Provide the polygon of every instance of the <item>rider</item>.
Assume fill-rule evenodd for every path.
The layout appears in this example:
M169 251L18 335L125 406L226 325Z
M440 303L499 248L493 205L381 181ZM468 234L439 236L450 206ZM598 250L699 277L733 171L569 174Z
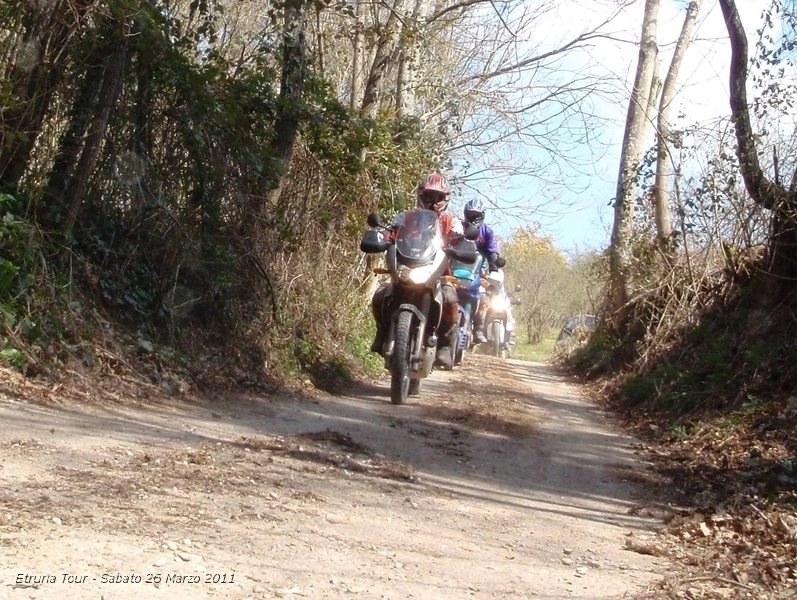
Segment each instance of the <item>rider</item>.
M450 185L446 178L438 173L433 173L422 180L416 190L418 207L435 211L438 215L443 237L447 240L463 234L463 225L454 214L446 210L449 201ZM450 347L451 336L455 334L458 321L458 300L455 288L451 283L443 282L442 288L443 304L438 334L436 363L447 369L452 369L453 359ZM382 353L387 329L386 316L383 311L384 301L390 290L390 282L385 282L377 289L372 299L372 310L376 324L376 335L371 347L372 352Z
M478 228L478 236L475 241L478 250L487 262L489 271L498 271L499 251L498 242L493 230L485 222L486 207L481 199L476 198L468 201L464 208L464 223ZM483 301L479 306L479 310L474 314L473 321L474 336L477 343L483 343L487 342L483 329L483 325L486 312L486 306Z

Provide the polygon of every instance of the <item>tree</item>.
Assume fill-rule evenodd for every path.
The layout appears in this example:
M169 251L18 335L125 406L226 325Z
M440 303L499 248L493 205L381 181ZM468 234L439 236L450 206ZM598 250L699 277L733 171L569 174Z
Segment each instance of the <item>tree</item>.
M72 2L57 0L53 2L28 2L14 3L19 28L22 32L15 49L12 66L7 76L10 89L7 102L3 102L2 146L0 146L0 184L11 185L18 184L30 162L32 153L56 92L67 78L66 67L68 53L63 52L63 48L93 4L91 0Z
M278 160L277 177L274 188L270 193L269 206L277 203L283 188L290 161L293 154L300 123L300 116L307 69L306 25L306 14L307 6L304 0L290 0L285 2L283 19L282 66L280 90L274 127L275 131L271 146Z
M719 0L728 33L731 47L730 84L730 104L737 142L736 151L740 170L746 189L754 201L772 213L771 228L768 243L768 271L772 276L780 298L793 294L797 277L797 168L792 176L788 187L767 177L760 165L756 137L751 123L746 91L748 68L748 55L747 38L734 0Z
M623 310L631 294L630 279L633 259L632 248L634 205L636 198L636 182L639 162L644 145L653 90L656 86L654 77L657 61L657 23L660 0L645 0L644 12L637 69L628 107L614 207L614 217L610 248L610 305L617 314L621 324L624 320Z
M388 71L393 67L395 54L401 37L401 30L400 21L404 16L406 0L393 0L392 5L388 7L386 21L379 31L369 72L363 93L363 99L360 111L363 116L374 117L380 105L380 101L385 91L385 81Z
M512 285L519 284L523 290L519 294L523 303L514 309L516 319L525 326L529 344L538 344L551 328L559 326L572 315L592 310L593 287L589 270L594 258L589 255L579 256L570 262L554 245L550 238L540 235L530 226L514 230L509 240L503 245L502 254L507 260L506 271L508 280Z
M671 103L674 97L677 78L685 53L690 42L693 28L703 0L692 0L689 4L669 68L662 87L657 118L657 150L656 171L654 189L654 211L658 242L663 247L669 247L672 234L669 205L669 191L668 178L670 174L670 123L669 116Z

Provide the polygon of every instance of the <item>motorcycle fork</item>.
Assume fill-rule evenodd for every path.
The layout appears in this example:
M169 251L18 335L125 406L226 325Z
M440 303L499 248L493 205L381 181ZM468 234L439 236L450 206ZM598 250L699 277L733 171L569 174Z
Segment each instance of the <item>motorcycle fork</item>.
M416 306L417 298L410 299L403 298L404 301L392 312L388 337L388 344L385 353L385 360L388 365L393 353L395 342L395 330L398 319L400 313L406 311L412 312L415 317L412 336L413 344L411 357L412 367L413 371L417 368L418 362L422 359L423 345L423 338L427 326L429 313L431 305L431 295L425 292L420 300L420 308Z

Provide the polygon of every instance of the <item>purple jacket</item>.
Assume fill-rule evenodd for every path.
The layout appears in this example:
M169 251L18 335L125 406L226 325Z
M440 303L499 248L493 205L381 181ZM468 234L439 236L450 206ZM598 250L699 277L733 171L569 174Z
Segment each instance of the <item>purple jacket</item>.
M498 242L493 231L486 223L482 223L479 228L478 236L475 241L477 248L483 256L487 257L492 253L498 253L499 249Z

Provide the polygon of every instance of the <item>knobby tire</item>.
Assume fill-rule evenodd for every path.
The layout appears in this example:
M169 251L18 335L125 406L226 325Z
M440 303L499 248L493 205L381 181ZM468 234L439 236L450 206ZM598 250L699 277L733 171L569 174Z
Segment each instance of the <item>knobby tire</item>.
M461 320L457 337L458 341L454 358L453 364L458 365L462 363L464 359L471 340L471 335L470 331L471 327L471 321L470 316L466 311L463 315Z
M493 321L492 328L491 353L493 356L500 357L501 356L502 340L502 323L499 321Z
M412 348L412 327L413 315L409 312L401 312L397 320L395 332L395 337L391 373L391 403L399 405L405 403L410 390L410 363Z

